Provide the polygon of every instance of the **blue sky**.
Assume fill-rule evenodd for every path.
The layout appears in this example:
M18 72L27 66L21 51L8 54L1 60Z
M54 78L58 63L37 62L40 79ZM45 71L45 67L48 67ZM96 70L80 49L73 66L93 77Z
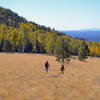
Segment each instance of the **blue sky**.
M55 28L57 30L72 30L83 29L100 28L100 0L0 0L0 6L2 6L6 8L8 8L29 20L30 22L30 20L42 25L49 26L52 28Z

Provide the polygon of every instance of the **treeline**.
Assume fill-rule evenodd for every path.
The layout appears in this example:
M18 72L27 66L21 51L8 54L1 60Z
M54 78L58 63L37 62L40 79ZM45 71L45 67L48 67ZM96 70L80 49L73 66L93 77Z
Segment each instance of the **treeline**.
M46 31L48 30L44 30L38 29L40 28L34 29L36 28L33 24L29 23L25 24L27 23L20 23L18 28L11 27L4 24L3 23L0 27L0 51L3 52L21 52L25 53L23 52L39 53L45 53L52 54L54 53L54 49L56 41L58 38L60 34L54 30Z
M70 53L73 55L78 55L79 51L79 49L84 41L85 40L81 40L69 37L62 33L60 33L54 30L46 31L48 30L44 30L37 28L36 30L36 27L31 23L20 23L18 28L16 28L2 24L0 27L0 52L21 52L25 53L23 52L30 53L45 53L53 55L55 55L57 49L60 43L60 39L62 39L67 42L67 44L70 50ZM94 56L100 56L100 42L86 41L85 42L87 45L90 52L89 55ZM66 44L64 43L65 44L60 44L62 45Z

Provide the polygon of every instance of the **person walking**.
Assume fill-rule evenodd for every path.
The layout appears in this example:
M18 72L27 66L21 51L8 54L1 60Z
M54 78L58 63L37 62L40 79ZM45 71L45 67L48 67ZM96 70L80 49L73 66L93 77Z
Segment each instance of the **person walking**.
M63 74L65 69L63 63L60 69L61 73Z
M45 62L45 69L47 73L48 71L50 66L48 60Z

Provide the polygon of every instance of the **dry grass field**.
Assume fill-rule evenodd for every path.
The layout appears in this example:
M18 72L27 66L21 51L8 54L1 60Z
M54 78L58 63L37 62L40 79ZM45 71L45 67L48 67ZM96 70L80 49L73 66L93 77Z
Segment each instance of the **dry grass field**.
M100 58L90 58L87 60L87 64L86 62L80 62L77 60L73 60L68 64L65 65L66 71L65 69L65 73L62 75L59 70L61 65L61 64L56 62L55 57L51 56L42 55L38 54L16 54L18 53L12 54L0 53L0 100L100 100ZM48 60L50 64L50 69L48 73L46 73L44 68L44 64L46 60Z

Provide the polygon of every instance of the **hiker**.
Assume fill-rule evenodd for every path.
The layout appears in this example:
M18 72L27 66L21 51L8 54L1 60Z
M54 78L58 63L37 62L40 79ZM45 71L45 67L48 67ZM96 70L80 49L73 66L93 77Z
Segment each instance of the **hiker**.
M63 63L60 69L61 73L63 74L65 69Z
M48 60L47 62L46 60L45 65L46 72L48 72L48 70L50 66Z

